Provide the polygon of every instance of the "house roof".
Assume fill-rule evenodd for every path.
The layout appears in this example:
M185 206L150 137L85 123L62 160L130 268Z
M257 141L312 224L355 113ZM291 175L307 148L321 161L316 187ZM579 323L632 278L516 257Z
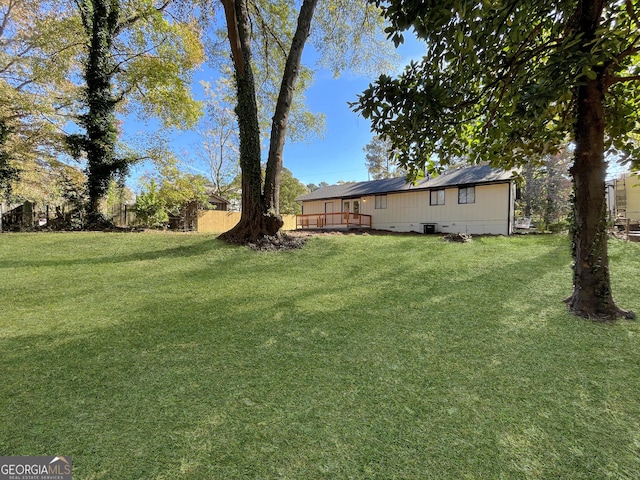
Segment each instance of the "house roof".
M378 194L402 192L407 191L426 190L447 187L508 182L513 178L513 172L493 168L488 165L474 166L448 170L434 178L425 178L414 184L408 183L404 177L338 185L331 185L297 197L296 201L308 201L335 198L347 198Z
M208 195L208 199L210 203L218 203L229 204L230 202L226 199L218 195L213 193L209 193Z
M219 203L230 204L229 200L226 199L215 193L216 190L214 186L209 184L205 186L205 192L207 196L210 203Z

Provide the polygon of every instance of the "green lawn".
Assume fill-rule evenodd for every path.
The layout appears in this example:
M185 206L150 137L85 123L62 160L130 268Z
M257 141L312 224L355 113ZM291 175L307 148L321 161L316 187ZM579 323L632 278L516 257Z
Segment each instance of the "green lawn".
M503 479L636 479L640 470L640 323L597 324L568 315L561 300L571 293L569 246L565 237L541 236L481 238L467 244L449 244L434 236L317 236L299 251L262 253L222 244L213 237L201 235L72 233L66 234L9 234L0 236L0 455L73 455L74 479ZM610 245L614 294L620 306L640 312L640 245L613 241Z

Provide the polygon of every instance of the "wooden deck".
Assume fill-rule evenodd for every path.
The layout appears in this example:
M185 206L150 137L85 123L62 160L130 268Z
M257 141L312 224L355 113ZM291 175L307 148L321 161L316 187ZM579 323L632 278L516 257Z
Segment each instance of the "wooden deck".
M304 214L296 215L296 229L315 228L323 228L340 227L351 228L366 227L371 228L371 215L366 215L357 213L345 212L337 212L335 213L313 214Z

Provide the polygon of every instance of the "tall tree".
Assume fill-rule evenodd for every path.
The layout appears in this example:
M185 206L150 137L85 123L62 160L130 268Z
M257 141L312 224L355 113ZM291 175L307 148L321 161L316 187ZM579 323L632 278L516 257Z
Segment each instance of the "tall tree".
M208 82L203 82L206 98L205 103L207 119L203 124L203 128L199 132L203 142L197 149L198 155L208 168L209 178L213 186L215 194L228 199L235 191L234 180L239 176L237 123L233 110L232 103L234 98L228 90L227 79L223 77L217 83L215 89Z
M126 171L132 159L117 154L116 145L118 134L116 122L117 108L127 102L138 101L143 113L156 115L168 126L191 126L200 114L197 103L191 98L189 85L191 69L202 60L202 52L194 26L163 15L173 1L139 0L128 2L121 0L74 0L80 15L86 39L86 57L84 63L84 101L85 111L79 118L79 123L85 132L68 136L69 144L76 157L86 153L89 201L87 208L89 223L100 223L99 205L108 188L110 181L116 173Z
M572 155L568 149L563 149L557 155L547 155L536 161L532 160L522 168L522 177L524 181L521 198L517 203L521 205L525 217L533 217L536 222L542 222L546 227L567 218L570 208L571 182L569 172Z
M6 124L4 120L0 118L0 201L4 200L5 197L8 197L11 190L11 185L18 175L18 171L16 167L12 166L11 161L11 157L6 146L7 140L10 132L10 128Z
M399 78L380 77L359 99L356 109L372 121L373 129L400 150L403 164L415 170L433 166L433 155L443 162L455 156L471 155L473 159L507 167L523 163L531 156L555 152L569 139L576 143L571 171L574 190L573 265L573 293L567 301L570 311L579 316L605 320L635 316L615 305L611 290L607 248L605 191L606 153L616 152L638 160L640 149L632 137L640 132L638 113L640 109L640 9L635 1L569 0L554 2L484 1L452 1L445 4L412 0L376 0L393 26L387 31L396 44L403 41L403 30L411 29L427 43L426 55L421 62L410 64Z
M254 241L260 237L274 235L284 224L278 213L279 197L279 179L282 166L282 152L288 112L296 82L305 41L309 34L313 12L318 0L305 0L301 8L298 23L287 59L273 121L272 136L266 170L266 177L263 191L260 164L260 136L251 51L251 36L249 18L249 6L247 0L223 0L237 88L237 102L236 113L238 118L240 138L240 164L242 172L242 212L240 221L234 228L221 236L226 241L237 242Z
M0 3L0 99L0 120L5 135L1 145L8 157L7 162L14 187L19 173L23 172L28 175L54 161L57 154L63 150L62 130L77 92L75 85L68 79L69 72L76 68L80 46L79 21L73 14L68 2L52 0L5 0ZM20 188L14 188L17 195Z
M370 180L377 180L401 176L404 172L395 165L393 147L388 140L384 140L375 135L372 139L363 149L365 153L365 164L368 170Z
M283 167L281 175L281 188L279 210L281 214L293 215L302 213L302 208L300 204L296 202L296 198L301 195L309 192L308 188L296 178L293 175L291 171Z
M243 243L276 234L283 223L279 215L280 177L282 169L282 153L289 123L289 117L300 79L310 73L301 67L302 53L307 40L312 32L311 28L318 0L303 0L297 10L294 4L287 2L250 2L246 0L222 0L226 20L227 36L231 50L237 94L236 114L238 118L240 139L240 163L242 174L242 215L238 224L220 237L230 242ZM385 52L385 48L376 48L376 34L381 21L374 13L375 9L359 2L334 1L327 3L321 11L318 24L325 27L319 35L327 46L320 49L329 52L333 44L332 55L338 51L337 43L342 43L341 48L344 53L345 31L354 32L352 50L369 40L372 51ZM277 52L283 62L275 62L279 67L273 76L280 79L272 119L264 182L260 173L261 165L259 107L256 95L256 84L254 76L254 27L259 33L261 58L268 58L269 52ZM332 61L336 72L341 70L345 55L334 54ZM364 50L360 58L354 55L354 63L371 60ZM355 15L344 15L347 11Z

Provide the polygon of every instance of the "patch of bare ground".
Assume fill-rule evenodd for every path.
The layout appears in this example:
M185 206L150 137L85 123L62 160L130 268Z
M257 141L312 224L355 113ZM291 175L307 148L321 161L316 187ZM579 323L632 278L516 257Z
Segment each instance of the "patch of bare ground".
M291 250L302 248L306 242L310 235L303 235L284 233L279 233L272 236L264 236L253 242L247 243L247 246L252 249L258 251L268 251Z
M299 235L304 236L332 236L377 235L394 235L407 236L422 235L416 232L397 232L389 230L384 230L365 228L351 228L349 229L309 229L288 231L287 233L295 236Z
M449 242L465 243L471 241L472 238L471 235L466 234L462 233L450 233L452 234L447 234L443 236L443 240Z

